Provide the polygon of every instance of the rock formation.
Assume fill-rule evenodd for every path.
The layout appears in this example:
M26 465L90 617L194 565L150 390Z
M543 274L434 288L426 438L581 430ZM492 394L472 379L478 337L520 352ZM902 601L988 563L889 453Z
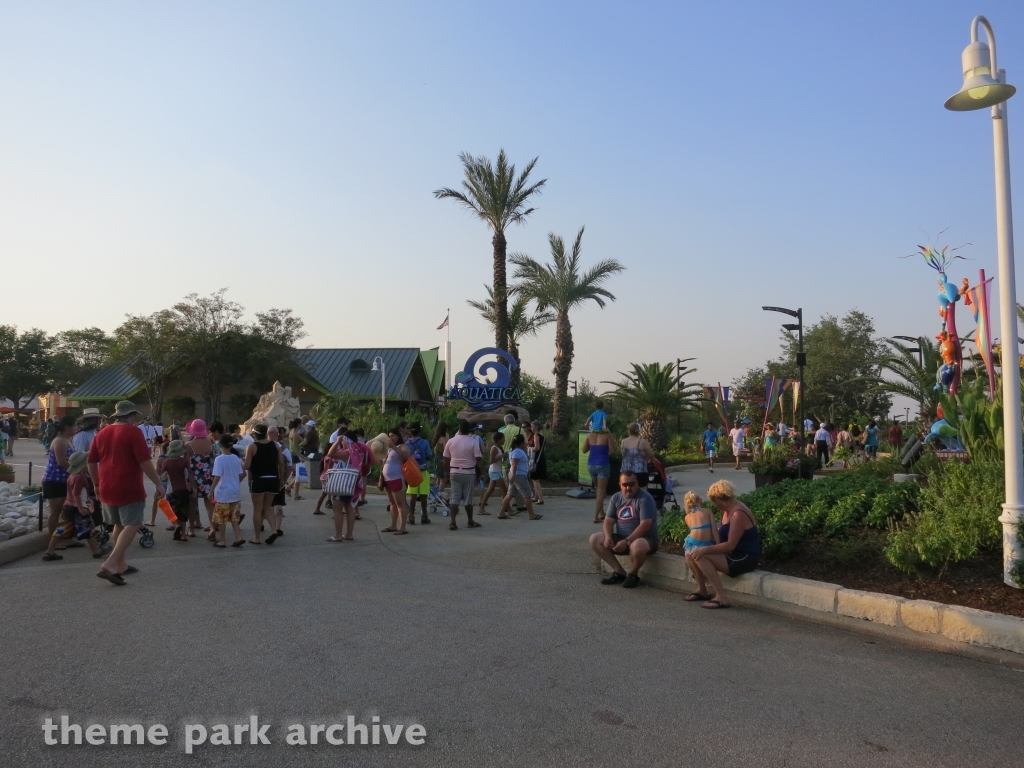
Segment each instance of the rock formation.
M299 399L292 396L291 387L284 387L279 382L275 382L271 391L261 396L259 401L250 419L246 421L243 427L244 432L249 432L254 425L265 424L269 426L286 427L289 421L300 416L300 406Z

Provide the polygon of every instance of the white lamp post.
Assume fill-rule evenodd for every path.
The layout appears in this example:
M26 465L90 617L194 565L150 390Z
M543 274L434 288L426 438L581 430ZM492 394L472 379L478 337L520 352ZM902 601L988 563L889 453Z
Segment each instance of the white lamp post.
M381 412L385 413L385 394L386 388L385 369L385 365L381 356L376 356L373 361L371 370L375 372L379 371L381 375Z
M1011 200L1006 100L1013 96L1017 89L1005 82L1005 71L997 68L996 43L992 27L985 17L977 16L971 22L971 41L962 54L964 81L962 88L945 102L945 108L954 111L969 111L991 107L994 141L997 243L999 283L1002 386L1003 404L1006 500L999 520L1003 526L1004 582L1011 586L1017 586L1010 574L1014 562L1022 556L1016 536L1016 527L1024 507L1024 451L1022 447L1022 427ZM978 40L979 23L985 28L989 45Z

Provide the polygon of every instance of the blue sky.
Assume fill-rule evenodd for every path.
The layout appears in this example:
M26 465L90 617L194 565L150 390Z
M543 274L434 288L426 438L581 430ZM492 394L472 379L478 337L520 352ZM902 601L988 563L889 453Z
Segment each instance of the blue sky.
M984 12L994 24L1008 80L1024 88L1024 4L992 0L982 6L967 2L837 3L170 3L8 4L0 13L0 243L7 280L20 276L0 305L1 322L53 331L96 324L111 331L127 313L152 312L188 294L229 287L229 296L252 310L289 305L304 319L312 346L435 346L444 340L436 328L450 306L456 364L491 337L464 300L480 297L490 276L490 232L453 203L434 200L432 190L460 182L459 151L495 156L502 146L519 165L539 155L536 174L549 180L529 223L508 232L509 249L546 259L549 230L570 238L585 224L584 259L619 258L629 269L608 284L619 301L576 313L576 374L594 381L613 378L630 363L696 357L700 379L726 382L778 352L778 317L760 312L762 303L804 307L807 320L857 307L874 317L880 334L937 333L934 274L918 259L899 259L924 242L970 243L951 277L996 274L991 122L986 112L950 114L941 103L960 86L960 58L974 13ZM553 328L523 346L524 368L550 379ZM1024 159L1019 96L1010 102L1011 161Z

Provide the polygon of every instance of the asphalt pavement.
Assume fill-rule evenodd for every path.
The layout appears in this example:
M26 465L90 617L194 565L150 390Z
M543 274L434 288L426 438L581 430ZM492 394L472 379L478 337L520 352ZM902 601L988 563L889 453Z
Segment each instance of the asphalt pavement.
M449 531L442 516L402 537L380 532L387 520L382 496L373 496L351 543L329 544L330 517L312 517L312 501L288 504L284 537L273 545L218 551L200 539L179 545L160 527L152 550L132 545L129 560L141 570L121 589L100 580L85 548L69 551L61 563L42 563L37 556L0 568L0 766L316 766L328 764L438 766L998 766L1021 765L1024 736L1019 724L1024 678L1018 671L738 607L712 612L684 602L678 594L642 586L634 590L601 585L597 560L587 548L594 503L553 497L541 508L544 520L482 518L482 529ZM346 723L351 714L359 723L422 724L427 731L423 745L330 745L287 745L289 725ZM73 724L166 724L167 745L46 746L43 719L64 716ZM201 745L185 754L186 725L247 724L254 714L271 744ZM681 480L697 489L727 472L685 471Z

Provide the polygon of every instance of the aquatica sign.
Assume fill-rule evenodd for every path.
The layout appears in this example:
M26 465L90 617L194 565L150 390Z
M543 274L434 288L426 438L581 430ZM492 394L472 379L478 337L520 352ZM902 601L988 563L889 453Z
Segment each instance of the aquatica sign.
M516 360L506 351L496 348L483 348L471 355L465 365L464 370L455 374L453 386L449 388L447 396L449 400L461 399L474 409L485 411L494 410L502 406L519 404L521 397L521 388L511 386L511 371L517 368Z

